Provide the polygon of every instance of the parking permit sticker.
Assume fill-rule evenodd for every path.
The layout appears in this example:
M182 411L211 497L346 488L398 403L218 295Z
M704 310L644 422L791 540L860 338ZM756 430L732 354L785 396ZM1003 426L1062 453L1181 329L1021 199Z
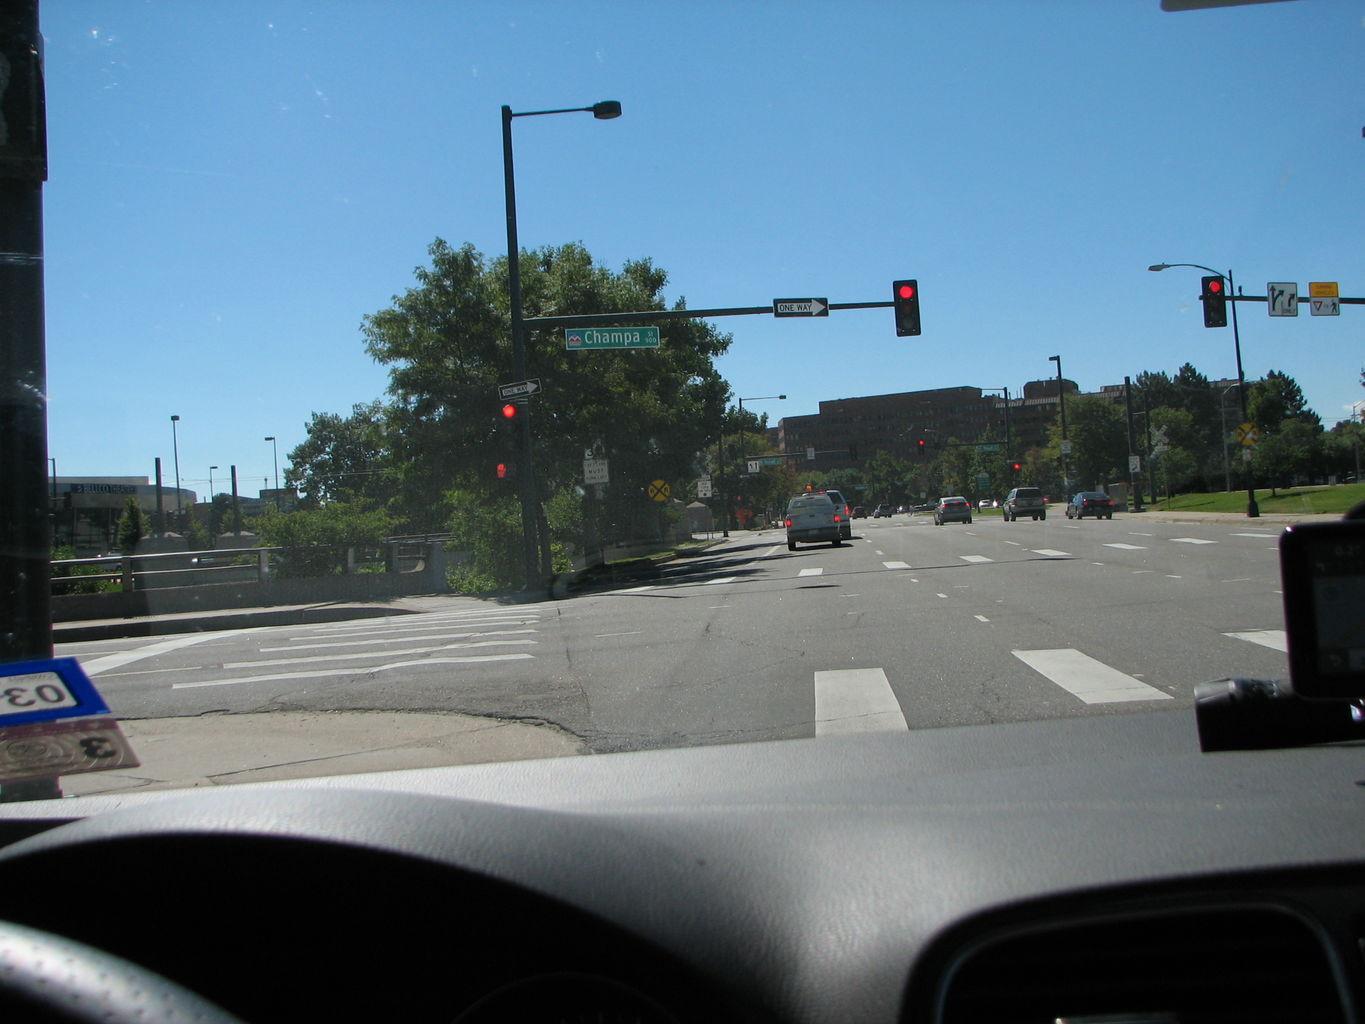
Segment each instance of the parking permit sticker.
M91 681L75 658L58 658L0 665L0 785L27 780L138 766L140 762Z
M140 763L115 720L108 718L39 722L0 729L0 784L104 770L137 767Z
M23 724L57 719L107 715L111 712L75 658L59 658L0 665L0 730Z

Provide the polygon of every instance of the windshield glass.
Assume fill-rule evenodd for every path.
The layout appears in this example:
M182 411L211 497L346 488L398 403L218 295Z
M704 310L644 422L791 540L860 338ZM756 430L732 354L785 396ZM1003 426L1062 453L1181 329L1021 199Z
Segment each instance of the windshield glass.
M1361 499L1362 344L1361 36L1360 5L1326 0L1164 12L1157 0L1078 3L755 4L209 3L66 0L41 6L42 61L8 50L0 67L3 278L8 392L44 396L37 431L5 423L5 662L77 658L137 756L110 770L61 774L65 795L649 749L1188 708L1199 681L1287 675L1276 539L1287 523L1339 515ZM796 545L783 519L810 492L838 505L838 529ZM1112 498L1103 515L1068 516L1068 496ZM46 180L34 180L43 107L30 101L45 88ZM36 604L32 558L52 567Z

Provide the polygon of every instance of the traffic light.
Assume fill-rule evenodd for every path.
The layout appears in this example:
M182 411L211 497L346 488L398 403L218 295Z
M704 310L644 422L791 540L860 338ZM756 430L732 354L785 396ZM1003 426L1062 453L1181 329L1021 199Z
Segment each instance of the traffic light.
M495 470L497 479L501 480L505 480L509 478L511 470L509 464L504 462L499 462L496 466Z
M921 326L918 283L913 279L893 282L894 311L897 336L916 336L921 334Z
M922 457L926 451L927 445L924 439L917 440L917 451Z
M1022 467L1019 462L1012 462L1011 467L1012 471L1016 473L1020 471Z
M1227 301L1225 280L1222 276L1215 275L1201 277L1202 290L1201 299L1203 304L1204 322L1205 327L1226 327L1228 322L1226 305Z
M502 418L506 421L513 421L518 415L519 411L518 406L514 403L509 402L502 405L500 411Z

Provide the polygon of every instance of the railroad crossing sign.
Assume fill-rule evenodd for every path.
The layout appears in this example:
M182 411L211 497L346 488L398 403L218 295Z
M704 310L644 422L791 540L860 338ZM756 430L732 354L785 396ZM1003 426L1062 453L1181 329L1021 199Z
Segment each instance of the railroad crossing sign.
M1243 445L1249 448L1255 445L1260 436L1260 431L1253 423L1244 423L1236 428L1235 435L1238 441Z
M647 492L649 499L662 503L668 500L671 494L671 486L665 481L660 479L652 482L648 485Z

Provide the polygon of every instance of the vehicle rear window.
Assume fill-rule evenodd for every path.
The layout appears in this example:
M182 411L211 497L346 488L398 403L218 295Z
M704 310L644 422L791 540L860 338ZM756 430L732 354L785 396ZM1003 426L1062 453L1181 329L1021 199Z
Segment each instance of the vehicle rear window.
M800 496L792 499L788 507L788 512L809 511L821 508L833 508L833 502L825 495Z
M1019 488L1016 492L1016 498L1026 498L1039 497L1041 493L1040 489L1036 488Z

